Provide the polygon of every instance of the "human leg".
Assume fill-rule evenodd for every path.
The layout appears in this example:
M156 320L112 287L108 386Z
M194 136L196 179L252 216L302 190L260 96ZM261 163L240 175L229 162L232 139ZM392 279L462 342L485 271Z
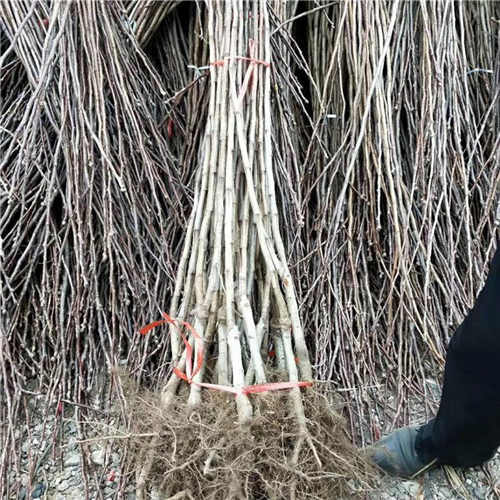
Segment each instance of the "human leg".
M453 337L448 348L442 397L436 418L420 428L412 427L403 428L384 438L375 446L374 461L390 474L408 477L416 473L424 466L436 460L440 463L465 467L476 466L490 459L500 445L500 246L493 259L487 280L472 309Z

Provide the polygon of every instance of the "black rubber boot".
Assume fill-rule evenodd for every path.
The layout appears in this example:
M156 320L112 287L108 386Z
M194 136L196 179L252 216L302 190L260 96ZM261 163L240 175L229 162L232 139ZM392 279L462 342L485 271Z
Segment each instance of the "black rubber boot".
M371 448L370 453L373 461L377 465L389 475L410 478L433 465L438 461L432 459L426 460L422 459L417 453L415 447L419 426L410 426L399 429L387 436L383 438Z

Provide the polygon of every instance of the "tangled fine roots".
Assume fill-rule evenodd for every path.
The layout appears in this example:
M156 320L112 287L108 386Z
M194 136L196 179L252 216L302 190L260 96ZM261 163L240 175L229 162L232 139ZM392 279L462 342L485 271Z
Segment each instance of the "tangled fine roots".
M292 409L289 393L273 392L253 396L254 418L249 428L239 425L237 410L232 396L216 392L206 392L202 402L196 410L188 413L183 397L176 398L178 402L166 412L162 411L159 395L148 392L129 392L128 403L134 435L139 436L146 434L153 428L159 432L159 444L155 449L154 465L148 478L149 486L161 492L161 498L217 500L221 499L270 500L287 499L323 499L356 498L373 486L375 473L365 456L354 447L345 431L345 423L326 398L311 388L302 394L308 426L308 439L301 438ZM143 438L133 438L131 445L135 464L149 452L150 448Z

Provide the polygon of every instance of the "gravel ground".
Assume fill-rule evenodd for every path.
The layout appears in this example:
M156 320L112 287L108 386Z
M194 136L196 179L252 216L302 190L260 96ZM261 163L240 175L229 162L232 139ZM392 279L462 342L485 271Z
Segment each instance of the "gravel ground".
M117 446L111 448L105 444L110 442L95 439L99 435L125 435L125 429L119 427L114 420L96 419L96 424L89 429L85 438L87 442L87 451L93 472L91 481L86 486L82 474L82 457L78 443L80 434L70 409L65 410L64 418L56 415L48 415L45 425L41 416L39 420L35 417L30 426L23 425L23 440L20 472L10 472L11 498L16 498L15 491L19 490L19 499L24 500L29 498L27 494L30 491L32 499L69 500L85 500L87 487L90 499L103 499L114 498L118 486L123 479L120 474L121 455ZM134 487L130 485L126 490L126 495L119 498L127 500L135 500ZM36 464L36 473L30 482L29 471L34 469L29 464ZM41 415L39 399L36 414ZM52 443L57 442L55 454ZM31 400L29 405L34 407L35 401ZM108 429L114 429L111 433Z
M428 472L415 481L399 480L387 477L382 479L380 488L368 495L369 500L403 500L412 499L423 500L446 499L496 500L500 498L500 454L497 453L496 457L486 467L464 470L439 468ZM495 482L497 492L495 494Z
M39 396L30 400L31 407L37 405L35 415L40 415L39 420L35 417L29 426L23 426L22 457L19 472L11 472L10 483L14 493L11 498L15 498L15 491L19 490L21 499L27 499L29 490L32 499L75 500L85 500L86 490L82 477L82 461L77 443L79 434L70 405L65 409L64 418L56 413L48 416L44 426L40 403L43 398ZM426 473L416 481L398 480L386 477L381 479L379 488L366 496L366 500L400 500L411 499L424 500L443 499L500 500L500 453L485 467L470 470L436 469ZM121 454L117 443L112 448L109 441L100 441L93 438L98 435L115 435L125 433L125 429L121 429L112 418L105 419L96 417L96 422L86 436L88 448L87 452L93 469L93 481L88 486L89 498L103 499L114 498L120 482L125 481L120 472ZM134 488L131 484L125 490L125 495L118 498L126 500L135 500ZM29 475L30 463L38 464L36 476L30 481ZM415 403L415 423L421 423L421 407ZM381 423L383 434L387 432L387 426ZM52 445L54 442L58 443L54 456ZM34 456L35 450L40 450L38 457Z

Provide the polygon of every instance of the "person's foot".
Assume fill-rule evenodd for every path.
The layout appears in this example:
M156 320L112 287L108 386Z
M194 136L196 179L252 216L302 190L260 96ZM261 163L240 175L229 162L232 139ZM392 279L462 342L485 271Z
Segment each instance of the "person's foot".
M413 477L435 463L437 460L426 462L419 457L415 449L415 443L419 426L410 426L399 429L377 442L371 449L370 455L374 463L377 465L389 475L407 478Z

